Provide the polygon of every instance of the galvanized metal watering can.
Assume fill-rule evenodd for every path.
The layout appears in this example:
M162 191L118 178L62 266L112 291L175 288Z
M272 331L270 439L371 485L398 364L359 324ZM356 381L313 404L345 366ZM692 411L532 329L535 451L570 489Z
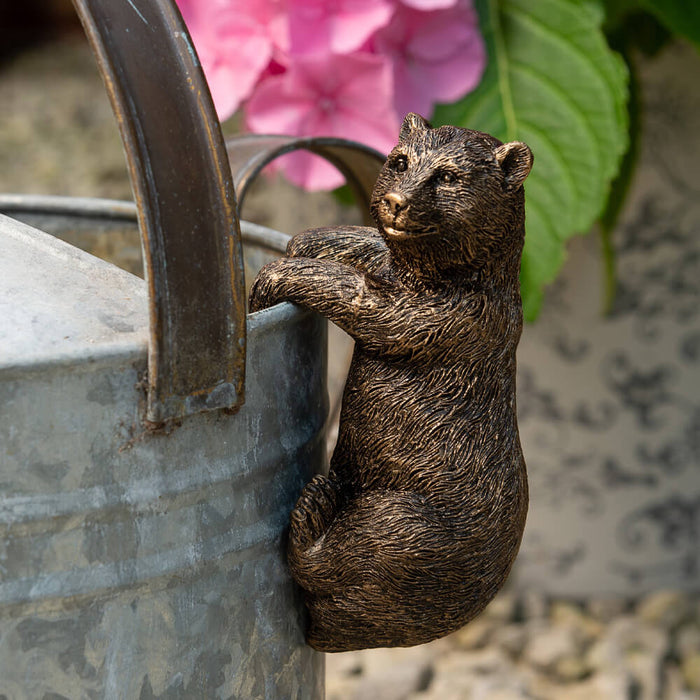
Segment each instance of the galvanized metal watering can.
M365 205L381 159L370 151L330 139L304 142L283 137L249 137L229 145L235 163L232 171L206 85L179 14L167 0L75 0L115 107L128 158L136 204L7 196L1 198L0 237L0 698L322 698L323 658L303 644L303 606L287 572L283 551L288 514L301 488L325 458L325 327L318 317L284 304L246 318L242 245L236 206L252 177L276 154L302 146L320 153L339 165ZM26 219L106 227L137 219L143 242L146 282L18 220ZM284 236L244 224L243 235L254 257L284 247Z

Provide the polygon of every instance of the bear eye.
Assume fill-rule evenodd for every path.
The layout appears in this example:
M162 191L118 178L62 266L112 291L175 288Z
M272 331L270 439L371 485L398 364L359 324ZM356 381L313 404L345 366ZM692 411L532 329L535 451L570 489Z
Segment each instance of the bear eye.
M392 163L392 168L397 172L405 172L408 167L408 158L404 155L400 155L395 158Z
M437 181L441 184L452 184L457 178L455 174L451 172L447 171L442 171L437 174Z

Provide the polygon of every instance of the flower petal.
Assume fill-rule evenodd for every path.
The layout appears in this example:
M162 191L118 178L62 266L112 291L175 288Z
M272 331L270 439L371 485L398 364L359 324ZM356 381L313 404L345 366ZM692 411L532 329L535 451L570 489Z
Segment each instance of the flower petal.
M431 115L435 103L457 100L473 89L481 79L486 61L486 50L478 28L478 18L469 0L459 0L455 6L445 10L424 12L405 7L399 8L388 26L378 32L374 39L375 50L391 58L394 67L395 107L399 114L415 111L426 116Z
M386 153L394 145L399 123L393 104L393 85L391 65L384 57L362 53L346 55L329 55L312 57L301 57L290 63L289 69L281 75L265 77L258 85L246 106L247 125L253 132L280 133L301 136L333 136L357 140ZM317 161L299 157L285 159L282 166L291 180L309 189L327 189L335 187L339 183L336 171Z
M403 4L414 9L425 11L429 11L449 8L455 6L458 0L401 0Z
M273 49L273 41L266 22L273 17L270 0L259 0L255 2L233 2L229 0L179 0L179 5L198 54L209 85L219 118L223 120L230 116L248 96L271 60Z
M386 25L393 14L395 7L389 0L339 0L333 3L323 0L290 0L288 4L290 41L290 53L297 55L312 55L332 53L350 53L360 48L376 30Z
M294 184L308 191L319 191L336 189L345 183L345 179L338 169L323 158L304 151L297 151L281 157L275 161L273 170L280 171Z

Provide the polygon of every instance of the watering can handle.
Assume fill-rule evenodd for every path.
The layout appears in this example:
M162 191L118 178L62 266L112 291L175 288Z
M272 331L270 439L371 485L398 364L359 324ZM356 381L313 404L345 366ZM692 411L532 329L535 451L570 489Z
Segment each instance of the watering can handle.
M371 198L375 183L386 158L376 150L363 144L342 138L330 137L305 137L278 135L246 134L229 138L225 143L231 164L240 211L248 189L259 173L270 163L277 158L293 151L304 150L325 159L340 171L351 190L367 224L374 225L371 213Z
M239 407L244 401L245 350L245 298L241 243L233 181L219 123L206 82L187 31L173 0L73 0L94 52L118 122L126 154L137 208L144 255L145 275L149 290L150 335L149 340L147 420L158 424L204 410Z

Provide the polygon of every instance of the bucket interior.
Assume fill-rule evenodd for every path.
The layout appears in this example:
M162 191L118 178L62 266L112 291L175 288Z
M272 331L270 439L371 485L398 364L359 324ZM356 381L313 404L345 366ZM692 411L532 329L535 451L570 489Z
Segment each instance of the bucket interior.
M2 206L3 213L56 237L82 250L111 263L139 277L143 277L143 257L135 207L132 203L95 199L40 196L24 196ZM240 225L243 243L246 286L246 295L259 269L265 264L283 255L290 236L250 222L242 221Z

